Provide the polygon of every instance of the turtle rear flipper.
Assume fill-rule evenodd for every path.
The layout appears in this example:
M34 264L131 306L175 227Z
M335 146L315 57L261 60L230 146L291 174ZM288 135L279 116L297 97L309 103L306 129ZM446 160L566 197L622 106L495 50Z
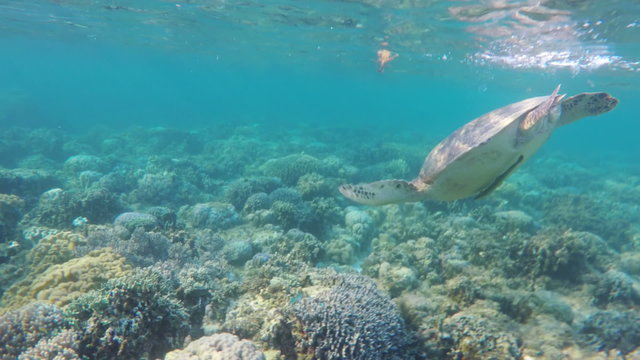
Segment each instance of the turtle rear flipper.
M384 180L365 184L350 185L352 184L344 184L339 187L339 191L346 197L358 203L368 205L381 205L404 202L410 202L419 201L424 199L424 193L419 191L413 183L402 180Z

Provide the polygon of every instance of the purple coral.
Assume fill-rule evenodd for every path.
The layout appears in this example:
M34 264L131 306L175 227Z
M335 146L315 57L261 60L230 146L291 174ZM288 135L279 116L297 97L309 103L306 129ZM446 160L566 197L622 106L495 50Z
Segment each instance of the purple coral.
M20 354L34 346L40 341L53 335L60 330L70 325L64 317L61 311L53 305L47 305L39 303L32 303L17 310L6 313L0 317L0 353L0 360L9 360L17 359Z
M364 360L397 360L414 358L411 348L411 338L400 315L397 307L390 298L377 289L375 282L366 276L358 275L337 275L328 281L334 285L314 296L304 298L293 305L293 312L302 325L305 336L302 346L315 354L315 359L337 360L341 359Z
M192 342L184 349L171 352L165 358L165 360L223 359L230 360L265 360L264 354L256 348L254 344L247 340L240 340L237 336L227 333L213 334L215 335L206 336Z

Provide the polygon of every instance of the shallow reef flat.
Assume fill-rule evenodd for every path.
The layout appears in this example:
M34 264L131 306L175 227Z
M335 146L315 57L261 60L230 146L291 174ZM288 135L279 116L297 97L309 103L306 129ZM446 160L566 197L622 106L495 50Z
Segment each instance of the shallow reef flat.
M51 129L9 128L0 133L0 345L0 359L188 359L353 360L400 359L640 359L640 168L609 160L609 167L548 152L536 156L488 198L447 203L427 202L377 207L355 206L337 192L339 184L386 178L411 178L421 166L425 149L437 140L412 134L359 129L300 126L227 125L192 131L164 128L101 129L78 134Z

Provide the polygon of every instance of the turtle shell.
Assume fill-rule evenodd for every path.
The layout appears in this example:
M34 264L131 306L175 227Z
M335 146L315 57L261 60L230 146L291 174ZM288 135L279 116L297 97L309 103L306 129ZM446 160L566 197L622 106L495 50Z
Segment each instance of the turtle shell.
M526 99L500 108L483 115L475 119L458 129L434 147L425 160L418 179L429 187L430 197L436 200L453 200L471 196L485 189L494 180L515 164L531 156L548 137L543 134L535 136L540 138L519 147L517 141L519 121L529 112L547 100L550 96L543 96Z

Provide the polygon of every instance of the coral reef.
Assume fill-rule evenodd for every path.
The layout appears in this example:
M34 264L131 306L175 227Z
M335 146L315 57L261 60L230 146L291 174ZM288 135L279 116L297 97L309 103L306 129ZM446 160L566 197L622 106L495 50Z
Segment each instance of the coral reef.
M149 214L137 212L126 212L118 215L114 220L114 226L121 226L132 232L140 227L146 230L152 230L159 224L155 216Z
M0 169L0 193L16 195L30 201L32 198L36 198L45 191L60 185L61 181L48 171L39 169L21 169L20 168L11 170L5 169Z
M281 179L283 183L290 186L295 185L301 176L312 173L323 173L325 167L322 161L312 156L304 154L295 154L276 159L271 159L263 165L263 171L268 176L273 176Z
M250 178L242 178L234 181L229 184L225 193L225 197L229 203L230 203L237 209L241 209L244 207L245 203L250 196L256 193L264 192L265 193L269 193L282 186L282 185L279 179L272 177L252 177Z
M424 158L424 144L437 140L402 131L387 132L302 126L272 127L229 121L211 128L188 131L158 127L92 131L79 136L56 130L5 129L0 135L0 163L13 169L0 169L0 343L1 359L203 359L212 357L291 360L332 359L597 359L638 357L640 288L640 178L627 163L570 163L552 153L533 159L482 201L420 202L374 207L355 206L340 196L337 187L345 182L414 177Z
M64 330L52 337L40 340L35 346L22 353L18 358L18 360L80 360L82 359L77 352L79 344L78 343L78 334L73 330Z
M292 309L296 317L301 323L302 339L301 347L314 354L314 358L323 359L408 359L412 357L410 346L412 340L395 304L379 290L371 279L360 275L337 275L330 279L325 280L324 289L307 295L292 305Z
M141 226L135 228L129 236L128 232L123 233L111 228L93 228L89 231L86 241L83 245L77 247L75 253L82 256L93 250L107 248L125 258L128 263L136 267L144 267L152 265L159 261L167 260L169 257L169 250L171 246L171 241L161 233L145 231Z
M501 331L499 326L495 325L495 319L502 316L496 312L490 315L480 316L468 314L461 312L454 315L446 319L443 323L441 332L445 334L449 334L450 337L444 337L440 340L446 343L448 355L454 357L488 359L498 358L499 359L517 359L523 357L520 350L521 344L521 340L508 332Z
M640 317L637 313L628 311L624 312L601 311L591 315L580 325L579 330L580 338L583 342L596 348L598 351L603 350L609 351L615 349L619 351L623 354L627 354L638 347L640 343Z
M73 173L81 173L85 171L91 171L101 173L103 173L108 170L108 164L100 158L96 156L84 154L80 154L69 157L64 163L63 166L64 170Z
M80 192L68 191L58 188L51 189L43 193L40 197L37 206L32 209L25 216L22 222L25 225L29 225L48 226L54 228L71 228L74 218L84 217L93 223L97 223L110 222L115 215L121 211L122 207L118 198L110 191L105 188L99 187L91 187Z
M56 343L60 343L59 352L64 352L63 347L73 349L72 343L63 341L59 336L55 341L48 338L58 335L66 338L68 333L64 332L57 334L60 331L71 326L70 322L56 306L39 303L31 303L19 309L0 315L0 355L0 359L5 360L21 359L38 359L38 357L31 357L37 354L47 346L40 343L43 341L52 346Z
M181 208L177 216L189 226L195 228L203 228L215 230L224 230L240 224L243 220L231 204L214 202L210 203L201 203L190 206L186 206Z
M63 307L79 296L99 286L107 280L121 276L131 271L131 267L125 263L125 259L108 248L102 249L93 251L80 258L75 258L63 263L49 266L41 273L29 273L26 277L9 288L3 295L1 302L5 309L19 307L35 300L49 303Z
M203 337L189 343L184 349L171 351L165 356L164 360L201 360L214 359L237 360L265 360L264 354L256 348L256 346L247 340L240 340L237 336L227 333L221 333Z
M24 200L15 195L1 194L0 192L0 243L11 241L15 239L15 232L25 206Z
M190 323L192 324L191 335L201 335L201 327L206 311L208 321L219 321L223 319L226 311L230 303L239 294L240 282L224 262L208 260L198 265L192 264L188 265L181 269L177 275L177 279L179 286L176 290L176 295L183 303L190 315Z
M26 255L30 265L30 270L31 274L39 274L43 272L48 268L53 265L65 263L73 258L76 248L86 243L86 239L82 235L68 231L60 231L45 236L37 242L36 246Z
M78 353L82 356L98 359L129 358L129 359L146 357L151 358L161 357L168 351L181 345L189 330L188 315L181 303L175 296L173 284L169 283L163 274L156 270L148 269L136 269L133 273L120 277L114 276L99 289L88 293L74 300L66 311L68 315L76 319L80 328Z

